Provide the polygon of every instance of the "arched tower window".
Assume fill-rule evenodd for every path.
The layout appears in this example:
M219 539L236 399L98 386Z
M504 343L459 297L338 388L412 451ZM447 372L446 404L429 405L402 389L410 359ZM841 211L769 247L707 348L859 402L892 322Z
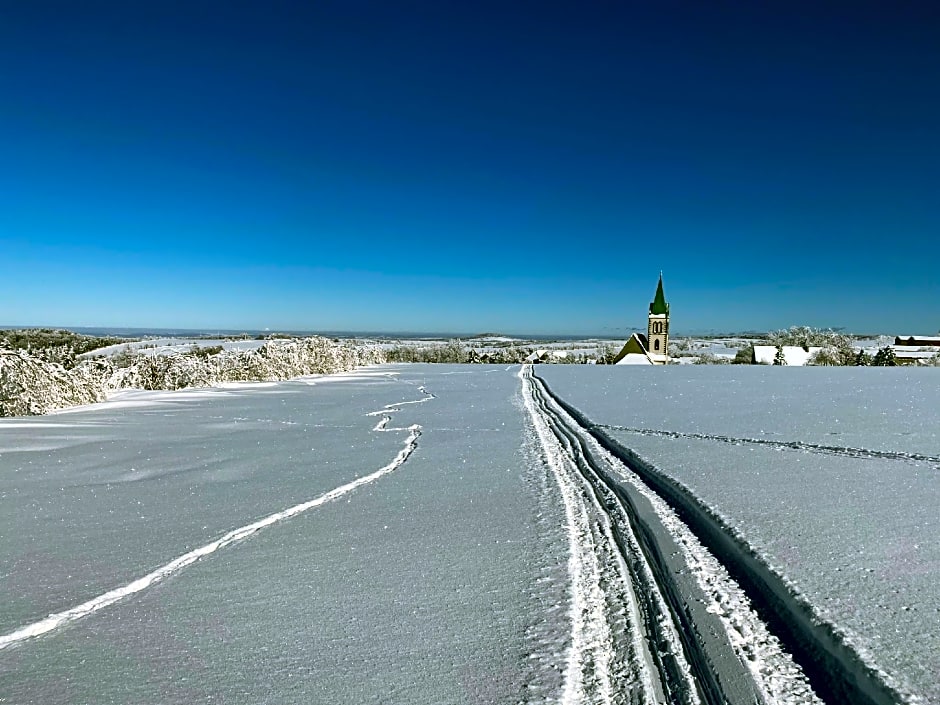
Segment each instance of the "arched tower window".
M654 348L657 352L660 348L660 340L658 339L657 338L654 342Z

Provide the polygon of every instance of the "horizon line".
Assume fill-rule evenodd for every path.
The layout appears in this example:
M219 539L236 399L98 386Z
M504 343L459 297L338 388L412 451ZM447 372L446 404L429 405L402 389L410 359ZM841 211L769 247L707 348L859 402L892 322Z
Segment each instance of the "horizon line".
M103 333L121 337L133 337L136 332L143 336L186 337L198 337L242 335L301 335L331 337L401 337L463 339L497 337L516 338L522 340L541 340L553 338L617 340L626 339L643 329L636 327L623 328L620 332L592 332L588 333L554 332L439 331L419 330L289 329L227 328L205 327L188 328L135 326L65 326L43 325L0 325L0 330L63 330L92 335ZM779 330L789 330L790 327L763 330L695 329L670 334L670 338L698 336L719 337L762 337ZM826 328L806 326L815 330L836 332L860 338L899 335L895 333L871 332L851 332L841 328Z

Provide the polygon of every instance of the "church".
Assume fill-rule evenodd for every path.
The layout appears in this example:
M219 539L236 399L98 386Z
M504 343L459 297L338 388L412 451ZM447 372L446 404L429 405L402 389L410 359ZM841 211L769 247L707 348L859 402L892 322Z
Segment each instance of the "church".
M661 272L654 299L649 306L647 334L634 333L614 359L612 364L632 364L663 365L668 363L669 305L665 299Z

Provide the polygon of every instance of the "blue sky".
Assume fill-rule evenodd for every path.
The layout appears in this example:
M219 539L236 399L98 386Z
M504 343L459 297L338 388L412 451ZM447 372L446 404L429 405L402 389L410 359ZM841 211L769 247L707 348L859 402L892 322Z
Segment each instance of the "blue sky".
M940 12L932 3L472 2L56 3L38 1L0 7L0 131L0 325L20 325L619 334L645 325L645 312L662 269L676 332L764 330L799 324L872 332L936 334L940 325Z

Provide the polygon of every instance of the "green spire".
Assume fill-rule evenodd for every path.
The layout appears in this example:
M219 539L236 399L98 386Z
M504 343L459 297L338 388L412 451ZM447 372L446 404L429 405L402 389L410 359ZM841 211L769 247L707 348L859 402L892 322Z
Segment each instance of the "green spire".
M663 290L662 273L661 272L654 300L650 305L650 313L658 315L664 314L668 314L669 307L665 299Z

